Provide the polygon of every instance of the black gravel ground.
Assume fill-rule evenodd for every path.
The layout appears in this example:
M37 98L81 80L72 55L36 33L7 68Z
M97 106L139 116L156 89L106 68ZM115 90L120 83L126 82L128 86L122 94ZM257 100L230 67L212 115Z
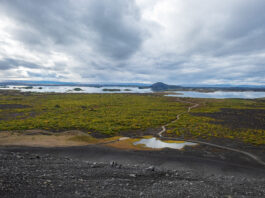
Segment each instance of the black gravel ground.
M88 146L84 147L48 148L12 147L0 147L0 197L35 197L116 197L230 197L265 197L265 174L264 167L259 166L254 163L249 163L243 159L239 158L237 163L230 163L230 158L229 154L222 154L227 158L223 159L195 154L189 154L189 151L185 152L180 152L168 149L160 151L126 151L100 146Z
M227 108L223 108L219 110L221 111L209 113L192 113L192 115L203 116L213 118L217 121L212 121L212 123L216 124L220 124L228 127L234 129L261 129L265 130L265 124L264 120L265 116L265 110L263 109L239 109Z

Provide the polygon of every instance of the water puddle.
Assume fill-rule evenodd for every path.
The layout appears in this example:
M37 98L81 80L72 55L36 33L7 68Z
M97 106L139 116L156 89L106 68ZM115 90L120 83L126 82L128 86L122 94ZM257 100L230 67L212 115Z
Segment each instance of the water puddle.
M132 143L135 145L137 145L142 144L146 146L146 147L159 149L162 148L168 148L177 149L181 149L186 146L193 146L197 145L196 143L186 142L179 141L181 142L177 143L179 142L165 142L155 138L150 138L148 139L142 139L139 141Z

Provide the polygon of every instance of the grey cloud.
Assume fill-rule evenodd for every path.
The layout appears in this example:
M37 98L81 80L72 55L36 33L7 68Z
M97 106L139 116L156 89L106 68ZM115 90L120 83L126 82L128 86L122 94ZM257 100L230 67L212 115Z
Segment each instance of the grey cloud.
M22 60L18 60L10 58L6 58L2 60L0 60L0 70L6 70L14 68L18 68L16 67L20 66L28 68L38 68L42 67L34 63L29 62Z
M45 45L45 41L46 42L50 40L56 44L65 44L69 43L74 39L73 35L77 33L77 28L75 24L75 19L70 8L70 4L68 0L60 0L56 1L48 0L44 1L40 0L24 0L26 1L14 0L15 1L2 0L0 4L1 11L6 13L10 17L18 21L20 26L15 30L14 34L23 42L27 42L29 45L38 43L39 44Z
M149 82L162 81L173 84L178 83L190 84L207 82L213 80L221 82L245 82L264 83L265 67L265 22L265 0L226 0L222 1L216 0L210 0L194 1L188 0L168 1L173 10L178 7L176 2L182 2L182 9L165 18L168 12L162 12L157 21L152 18L148 21L143 17L144 9L133 0L22 0L0 0L0 16L4 16L14 20L18 27L7 27L6 31L11 34L10 38L18 41L39 60L47 59L46 65L52 63L49 67L50 76L45 77L58 79L62 76L71 76L72 72L76 78L80 77L84 80L102 81L140 81ZM24 61L21 55L16 58L10 59L13 55L0 49L0 58L5 57L0 62L0 70L6 70L20 66L28 68L41 68L39 64L28 62L30 56L25 56ZM148 15L152 16L155 9L155 4L165 1L152 1ZM41 78L45 76L40 73L28 72L29 76ZM53 52L62 53L62 58L52 60ZM4 45L0 39L0 46ZM148 7L148 2L144 5ZM156 10L158 12L161 7Z
M203 12L194 10L194 13L187 9L186 24L192 24L190 31L185 32L187 41L185 41L188 49L185 51L187 55L195 54L195 53L213 56L225 56L235 54L249 53L255 51L265 50L265 40L263 39L265 36L265 14L264 9L265 5L265 1L261 0L255 0L251 2L247 0L219 1L215 1L203 0L197 9L203 10ZM187 1L187 7L191 6L190 10L193 9L191 2ZM208 7L207 4L213 5Z
M27 0L23 1L17 0L12 1L4 0L0 4L0 10L16 20L20 22L20 27L14 31L14 35L16 35L17 39L31 47L39 47L37 48L49 47L54 48L62 46L68 47L85 44L91 47L98 52L115 59L126 59L136 52L140 48L144 35L142 29L139 25L140 21L140 17L139 10L134 2L129 0L118 0L114 2L109 0L96 1L98 0L83 1L57 0L59 1L48 0L44 1L40 0Z
M140 20L140 15L139 10L135 5L134 1L123 0L119 0L115 1L115 3L111 0L104 0L100 1L96 0L93 0L90 6L89 13L85 18L89 27L93 26L92 29L96 34L96 43L99 50L112 57L119 59L127 58L132 54L139 49L143 40L143 36L142 28L137 24Z

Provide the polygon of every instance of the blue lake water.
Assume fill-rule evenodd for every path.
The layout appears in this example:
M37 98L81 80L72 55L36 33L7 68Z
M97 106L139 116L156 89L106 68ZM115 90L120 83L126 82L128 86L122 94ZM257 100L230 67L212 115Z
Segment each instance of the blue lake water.
M19 90L22 92L39 92L43 93L45 92L64 93L150 93L152 92L151 89L140 89L137 87L94 87L74 86L32 86L32 89L26 89L27 86L9 86L5 88L0 88L1 89L6 89ZM120 89L120 91L104 91L104 89ZM76 88L81 88L81 91L77 91L73 90Z
M242 98L249 99L260 98L264 98L265 96L265 92L243 91L245 92L226 91L220 91L205 93L201 92L189 91L176 91L176 94L178 95L171 94L166 95L168 96L179 97L183 97L202 98L217 98L221 99L226 98Z
M145 89L140 89L137 87L118 87L120 86L112 87L93 87L71 86L32 86L32 89L28 89L24 88L27 86L9 86L5 87L0 87L0 89L4 89L19 90L22 92L40 92L45 93L43 92L65 93L150 93L154 92L149 88ZM246 99L261 98L265 97L265 92L261 92L247 91L243 92L227 91L220 91L205 93L201 92L189 91L173 91L177 94L172 93L172 91L169 94L165 96L182 97L205 98L244 98ZM120 89L120 91L104 91L104 89ZM73 90L76 88L81 88L81 91L77 91Z

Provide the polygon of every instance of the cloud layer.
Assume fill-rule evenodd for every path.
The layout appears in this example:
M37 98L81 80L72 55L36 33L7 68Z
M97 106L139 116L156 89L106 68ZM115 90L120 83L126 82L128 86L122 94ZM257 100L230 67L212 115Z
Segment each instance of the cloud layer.
M40 0L0 0L0 80L22 79L27 80L52 80L94 82L152 82L161 81L174 84L224 84L265 84L265 23L264 0L222 0L204 0L200 1L188 0L89 0L48 0L44 1Z

